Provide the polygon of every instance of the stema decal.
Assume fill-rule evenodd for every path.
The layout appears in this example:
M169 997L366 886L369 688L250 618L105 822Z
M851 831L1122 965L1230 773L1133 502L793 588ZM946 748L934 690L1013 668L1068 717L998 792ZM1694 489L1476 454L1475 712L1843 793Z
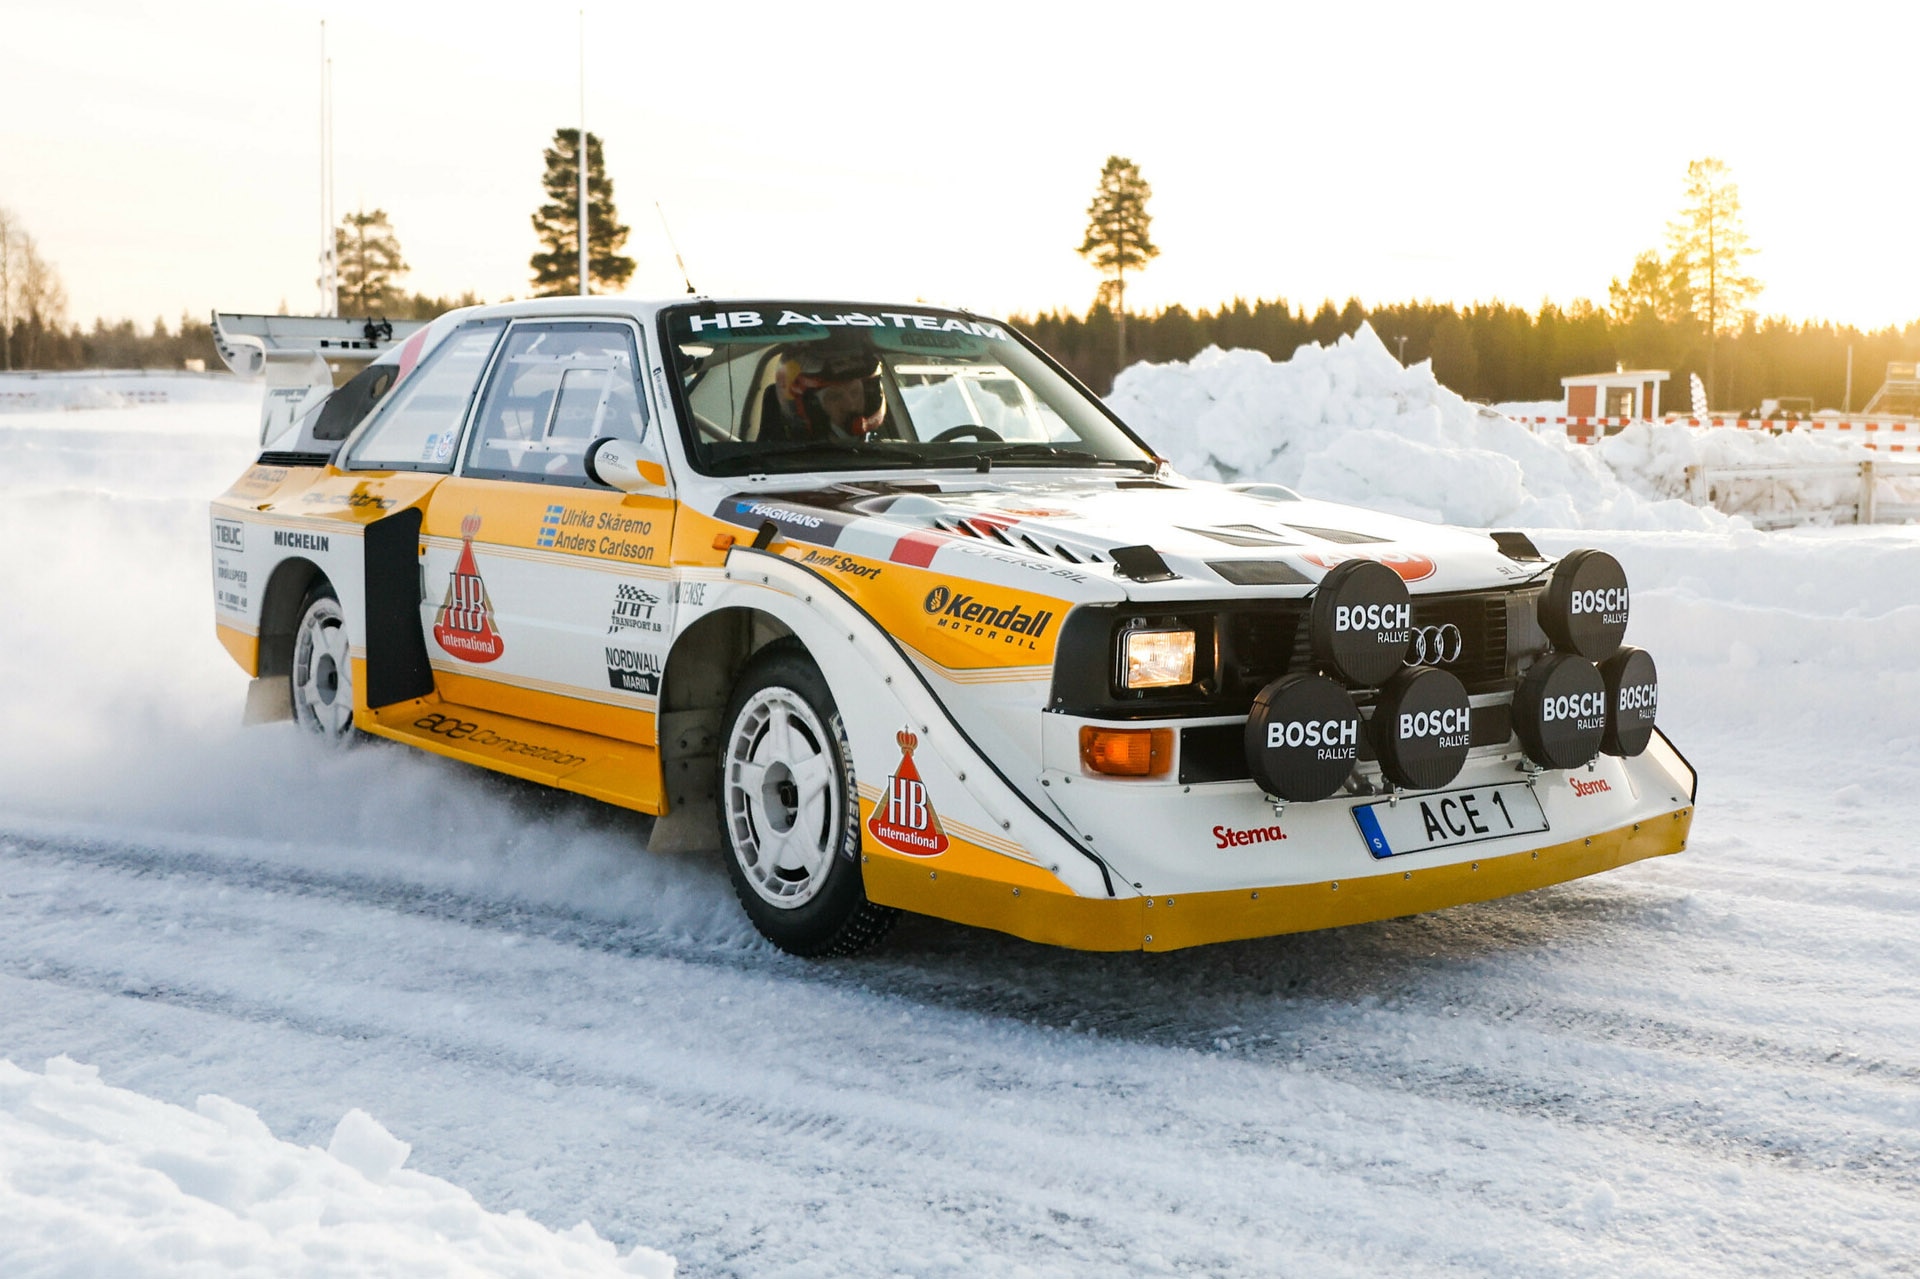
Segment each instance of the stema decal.
M931 857L945 852L949 844L912 757L919 738L910 731L902 730L895 735L902 752L902 758L887 787L883 802L877 802L866 828L876 841L893 850L910 856Z
M473 542L482 522L478 513L463 518L461 528L463 543L459 559L449 578L446 595L433 627L434 638L443 650L466 661L483 663L497 660L504 652L504 641L494 625L492 606L477 567Z

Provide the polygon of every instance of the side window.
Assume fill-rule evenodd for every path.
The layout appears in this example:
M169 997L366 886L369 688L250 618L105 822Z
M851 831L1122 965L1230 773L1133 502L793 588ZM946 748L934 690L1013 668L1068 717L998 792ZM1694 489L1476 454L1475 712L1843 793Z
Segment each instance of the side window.
M441 341L376 409L374 418L353 449L347 467L354 469L450 471L455 442L489 359L506 323L502 319L467 323Z
M553 484L588 485L584 457L594 440L610 437L639 443L646 433L645 407L636 384L637 356L631 329L624 324L599 322L519 323L511 328L484 398L466 460L465 475Z

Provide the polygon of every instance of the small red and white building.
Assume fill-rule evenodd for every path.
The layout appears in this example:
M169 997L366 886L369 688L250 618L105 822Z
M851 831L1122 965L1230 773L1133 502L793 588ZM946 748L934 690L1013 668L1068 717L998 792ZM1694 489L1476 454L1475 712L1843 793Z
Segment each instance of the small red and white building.
M1667 370L1617 370L1613 372L1572 376L1560 379L1563 389L1563 416L1569 418L1601 418L1656 421L1660 415L1661 384L1671 377Z

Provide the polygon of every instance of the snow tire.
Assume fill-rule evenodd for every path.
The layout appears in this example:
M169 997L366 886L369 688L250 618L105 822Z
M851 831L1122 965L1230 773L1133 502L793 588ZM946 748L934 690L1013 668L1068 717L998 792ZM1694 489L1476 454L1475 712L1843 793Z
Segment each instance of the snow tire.
M290 691L294 719L302 728L333 744L348 744L360 736L353 724L354 691L344 614L333 588L323 578L310 589L302 603L293 639Z
M757 930L779 949L803 957L847 956L867 949L885 936L899 912L867 900L861 870L860 809L851 749L839 711L820 671L798 644L785 640L759 652L743 671L727 707L717 763L720 835L735 893Z

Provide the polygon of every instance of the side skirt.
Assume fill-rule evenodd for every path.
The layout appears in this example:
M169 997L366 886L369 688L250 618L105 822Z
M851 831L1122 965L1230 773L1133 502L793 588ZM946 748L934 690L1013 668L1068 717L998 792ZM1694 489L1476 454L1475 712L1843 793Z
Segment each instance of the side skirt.
M434 696L358 712L355 725L366 732L508 775L579 794L642 813L659 815L666 811L657 749L447 702Z

